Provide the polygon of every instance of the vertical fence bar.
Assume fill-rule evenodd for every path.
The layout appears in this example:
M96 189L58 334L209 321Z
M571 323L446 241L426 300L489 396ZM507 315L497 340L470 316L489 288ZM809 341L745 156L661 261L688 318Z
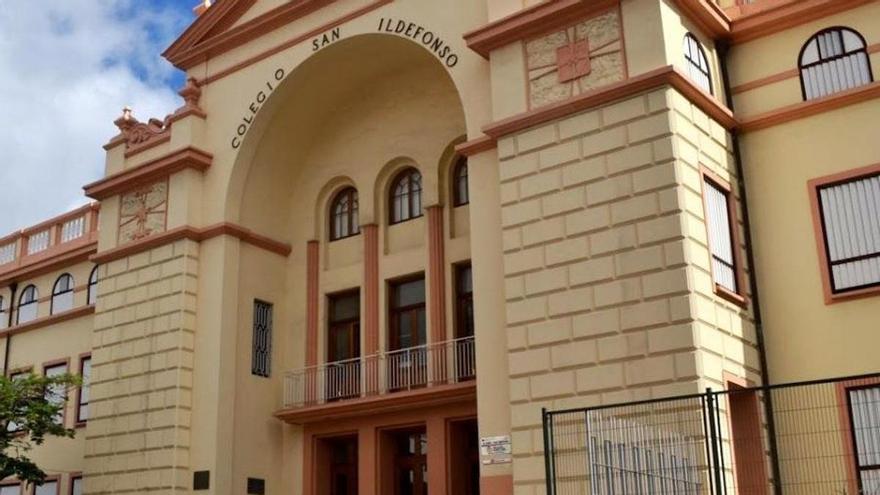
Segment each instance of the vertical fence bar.
M546 480L546 491L547 495L555 495L555 480L553 475L554 471L552 467L552 461L551 459L553 455L551 436L552 432L549 426L550 418L550 414L546 408L542 408L542 424L544 439L544 453Z
M716 404L714 395L711 388L707 388L706 393L706 398L707 414L709 422L709 430L710 444L712 447L712 452L711 469L716 490L714 493L719 494L723 493L723 487L722 480L723 474L721 471L721 465L718 452L719 444L717 417L715 413Z

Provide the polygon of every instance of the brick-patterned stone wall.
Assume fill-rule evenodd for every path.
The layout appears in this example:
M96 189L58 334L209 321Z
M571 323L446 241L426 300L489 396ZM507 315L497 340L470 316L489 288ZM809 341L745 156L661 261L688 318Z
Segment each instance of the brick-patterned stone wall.
M692 176L702 160L710 160L720 172L733 169L726 132L702 115L672 89L661 89L506 137L499 142L502 207L515 482L517 495L543 493L544 468L540 408L558 409L698 392L705 376L721 381L719 365L730 370L741 370L745 351L736 336L748 333L749 326L734 321L736 314L732 305L718 299L707 279L709 261L700 189Z
M193 339L196 322L196 292L198 268L198 244L188 240L181 240L102 265L99 269L99 282L94 334L90 418L86 431L86 494L123 493L189 493L189 456L192 391Z

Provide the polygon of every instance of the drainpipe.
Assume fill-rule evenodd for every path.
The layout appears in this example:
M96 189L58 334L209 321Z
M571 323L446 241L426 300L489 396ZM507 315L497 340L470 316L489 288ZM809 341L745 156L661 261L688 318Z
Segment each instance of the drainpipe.
M9 285L10 291L10 297L8 309L8 315L5 351L5 355L3 367L3 376L7 376L9 369L9 363L12 335L9 331L13 325L13 309L18 285L16 281Z
M768 438L770 453L774 495L782 495L781 476L778 454L777 436L774 413L772 393L767 387L771 384L767 361L761 309L754 256L745 177L738 132L735 128L731 133L735 165L738 177L738 190L741 200L743 228L745 232L745 243L747 262L751 272L749 277L756 336L764 395L763 399L764 411L767 422ZM717 42L720 66L727 106L733 111L734 105L727 65L727 58L730 48L728 41Z

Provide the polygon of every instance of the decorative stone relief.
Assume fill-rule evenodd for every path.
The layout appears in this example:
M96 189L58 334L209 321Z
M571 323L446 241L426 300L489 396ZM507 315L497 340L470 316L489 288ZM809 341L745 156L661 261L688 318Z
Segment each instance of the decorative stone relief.
M596 88L622 80L626 77L626 71L619 11L612 10L563 29L527 41L525 46L527 61L529 100L530 108L535 108L565 100Z
M168 190L168 180L163 180L123 194L121 198L118 240L120 245L133 241L139 240L149 236L166 230Z

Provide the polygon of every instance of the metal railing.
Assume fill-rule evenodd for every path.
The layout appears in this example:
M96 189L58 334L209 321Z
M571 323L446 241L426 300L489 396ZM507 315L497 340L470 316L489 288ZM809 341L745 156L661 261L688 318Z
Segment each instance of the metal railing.
M285 373L283 377L283 408L298 408L340 401L473 380L476 375L475 349L473 336L450 341L379 353L354 359L323 364Z
M713 391L693 395L543 413L547 495L673 494L702 495L755 494L803 494L880 495L880 374L787 384Z

